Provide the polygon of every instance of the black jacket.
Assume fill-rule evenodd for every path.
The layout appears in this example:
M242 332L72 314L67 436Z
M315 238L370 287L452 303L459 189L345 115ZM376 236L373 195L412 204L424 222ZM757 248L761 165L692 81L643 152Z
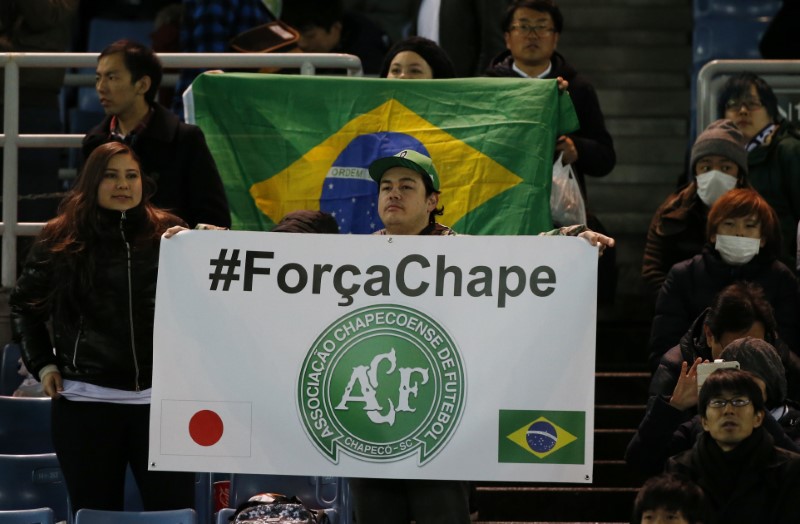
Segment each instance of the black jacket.
M693 363L695 359L699 357L705 360L713 360L711 349L707 344L703 329L708 311L708 308L695 319L690 328L680 339L679 344L673 347L661 356L649 386L650 404L656 396L671 396L676 385L681 368L682 362ZM765 340L773 346L780 357L785 370L787 381L787 398L800 398L800 358L774 333L766 333Z
M800 311L800 299L797 280L793 272L773 256L759 254L746 264L739 266L732 266L725 263L711 245L706 245L701 253L672 267L658 295L649 344L651 363L656 361L666 350L674 346L687 331L695 318L711 305L717 294L730 284L739 281L753 282L761 286L768 301L773 307L780 337L794 351L798 351L798 315Z
M203 134L199 127L183 123L173 114L158 104L153 104L154 111L146 128L129 143L140 159L142 171L154 179L158 188L152 199L153 204L174 213L193 227L200 223L230 227L231 221L228 203L220 176ZM110 116L84 136L82 151L85 158L98 146L111 140L109 132L111 118Z
M708 433L703 433L693 448L669 460L667 471L685 476L697 484L703 491L713 514L710 524L787 524L800 522L800 455L775 447L771 437L761 428L756 428L751 436L744 440L734 449L726 453L720 449Z
M664 470L669 457L691 449L703 430L699 415L690 416L696 410L682 411L671 406L667 396L659 396L651 399L645 416L627 447L625 454L626 463L646 476L656 475ZM788 401L785 405L786 412L777 420L770 415L765 416L762 426L772 437L776 446L800 454L800 412L795 401Z
M552 68L546 78L553 79L560 76L569 82L568 92L572 100L580 126L579 130L568 135L574 141L578 154L578 159L574 166L581 189L586 198L584 176L602 177L608 175L615 166L616 156L612 139L605 126L604 119L596 93L592 85L569 64L560 53L554 52L551 58ZM495 58L486 72L486 76L495 77L521 77L512 69L513 61L510 51L506 50Z
M91 289L81 296L79 305L73 305L65 299L54 299L51 295L56 279L65 279L66 255L51 254L51 246L37 241L10 297L11 314L15 337L21 344L23 359L28 370L36 377L45 365L56 364L63 378L124 390L141 390L151 387L153 352L153 328L160 239L145 238L141 234L145 217L141 207L123 213L103 210L98 213L97 241L93 247L97 261ZM52 343L45 323L52 317L54 342ZM183 225L182 221L174 216L174 225Z

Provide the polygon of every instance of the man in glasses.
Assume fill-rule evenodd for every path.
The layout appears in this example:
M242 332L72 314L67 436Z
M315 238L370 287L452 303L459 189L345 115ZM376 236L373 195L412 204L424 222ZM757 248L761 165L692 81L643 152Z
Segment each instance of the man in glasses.
M700 389L698 407L704 430L692 449L669 459L667 471L685 476L699 485L704 492L714 514L712 522L739 523L781 523L800 522L800 506L797 502L800 492L800 455L775 447L773 439L762 427L766 413L763 393L753 375L745 371L730 369L720 369L711 374Z
M602 177L608 175L615 166L616 157L612 138L606 128L597 95L592 85L570 65L556 49L563 26L563 17L559 7L549 0L517 0L510 5L503 22L506 50L495 58L485 74L491 77L512 77L552 79L560 78L568 82L567 88L576 111L580 127L578 131L558 137L556 144L556 158L563 153L563 164L571 164L585 201L588 205L584 176ZM615 250L609 250L600 262L599 270L598 297L601 303L613 295L615 286ZM601 233L607 232L595 215L587 212L587 225L592 229Z
M780 220L783 240L782 261L796 270L797 227L800 216L800 129L780 116L777 99L770 86L761 78L749 72L731 76L724 85L718 99L718 112L721 117L732 120L741 131L747 144L749 173L748 179L751 184L775 210Z

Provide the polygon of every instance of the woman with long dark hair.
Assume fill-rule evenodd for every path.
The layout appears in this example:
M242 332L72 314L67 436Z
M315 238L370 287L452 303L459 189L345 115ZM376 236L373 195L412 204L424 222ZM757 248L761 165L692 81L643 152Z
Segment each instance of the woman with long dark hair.
M155 185L141 173L138 160L129 146L113 141L98 147L88 158L80 177L59 207L59 215L47 223L35 243L10 299L14 334L20 342L26 367L41 381L46 394L52 398L52 437L75 513L81 508L123 510L125 470L129 464L139 487L146 511L193 507L194 474L147 471L155 296L161 235L171 226L184 225L182 220L149 204ZM45 324L52 320L53 341Z

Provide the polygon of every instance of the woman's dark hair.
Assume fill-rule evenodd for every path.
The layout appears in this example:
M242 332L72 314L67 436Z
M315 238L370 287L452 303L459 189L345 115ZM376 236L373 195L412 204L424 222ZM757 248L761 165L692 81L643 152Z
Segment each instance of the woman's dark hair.
M91 292L97 254L95 248L100 231L99 224L98 188L111 158L118 155L130 155L138 164L139 160L129 146L119 142L109 142L99 146L90 154L74 186L60 203L58 215L47 223L36 241L36 246L46 246L51 256L59 258L56 268L59 277L54 279L54 288L47 300L66 301L74 305L79 304L79 297ZM175 224L175 217L153 206L149 201L155 189L155 185L150 178L142 174L142 201L135 209L140 209L144 216L142 228L137 236L136 241L156 241L167 227Z
M131 82L134 83L146 75L150 78L151 84L144 96L147 103L151 105L154 103L162 80L163 72L162 64L153 51L148 47L133 41L123 39L115 42L107 46L99 55L98 59L118 53L122 54L125 65L131 75Z
M336 219L330 214L325 212L312 210L298 210L285 215L275 227L270 231L275 232L307 233L339 234L340 230Z
M726 110L726 105L729 100L739 100L750 95L750 86L755 86L759 99L770 118L772 122L777 122L779 118L778 105L777 98L772 89L763 79L753 73L745 72L730 77L724 85L719 95L717 102L717 110L719 119L724 117Z
M771 256L777 256L781 251L781 236L780 225L777 215L772 207L760 196L758 192L750 188L737 188L726 192L713 204L708 215L706 230L706 237L709 242L712 235L716 235L719 225L725 220L731 218L741 218L751 216L757 217L761 227L761 234L765 241L765 246L759 251Z
M641 524L644 512L660 509L678 512L691 524L700 524L708 521L706 498L700 487L687 478L674 474L661 474L646 481L639 491L634 502L634 506L631 524Z
M397 54L406 51L411 51L421 56L425 61L431 67L434 79L454 78L456 75L454 66L446 51L433 41L423 37L417 36L413 36L396 43L389 49L384 59L379 76L383 79L387 77L391 68L391 64Z
M563 29L563 16L558 6L551 0L518 0L509 5L502 23L503 32L508 33L516 11L521 8L525 8L541 12L549 13L553 21L555 32L560 34Z
M698 403L698 412L702 417L706 417L707 407L712 398L718 397L724 393L745 396L751 401L755 412L764 412L766 408L763 393L753 374L739 369L723 368L712 372L705 381L700 389Z

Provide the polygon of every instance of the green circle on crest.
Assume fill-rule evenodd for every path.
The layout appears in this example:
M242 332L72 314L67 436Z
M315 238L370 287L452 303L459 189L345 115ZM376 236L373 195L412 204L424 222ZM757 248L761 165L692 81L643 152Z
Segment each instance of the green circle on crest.
M357 310L336 320L318 337L306 355L298 381L298 410L305 429L315 446L333 462L338 462L338 448L359 459L373 461L397 460L418 451L420 466L432 459L449 441L463 414L466 391L464 367L459 351L450 335L431 317L407 306L389 305L374 305Z

